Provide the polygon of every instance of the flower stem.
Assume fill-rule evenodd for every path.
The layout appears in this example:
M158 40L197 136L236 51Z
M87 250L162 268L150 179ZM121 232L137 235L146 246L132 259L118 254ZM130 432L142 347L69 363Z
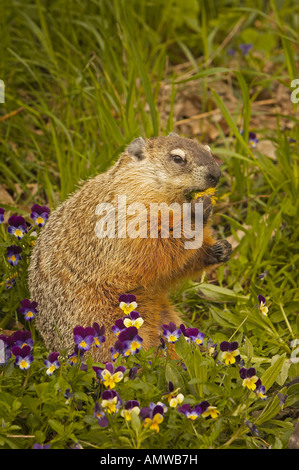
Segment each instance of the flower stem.
M283 316L286 324L288 328L293 339L294 339L294 334L292 330L291 326L289 322L283 307L281 303L279 303L279 306Z

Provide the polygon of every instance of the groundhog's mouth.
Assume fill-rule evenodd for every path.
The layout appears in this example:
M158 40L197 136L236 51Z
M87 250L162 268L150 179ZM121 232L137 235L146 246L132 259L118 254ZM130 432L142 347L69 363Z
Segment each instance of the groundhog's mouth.
M213 187L209 187L211 188L207 188L204 190L197 188L195 188L190 191L185 191L185 196L188 202L193 201L197 202L196 201L198 200L206 197L211 198L213 205L217 199L215 195L216 189Z
M190 189L184 191L184 196L188 202L192 201L194 197L194 193L195 194L199 192L203 192L205 190L201 188L196 187L198 188L194 188Z

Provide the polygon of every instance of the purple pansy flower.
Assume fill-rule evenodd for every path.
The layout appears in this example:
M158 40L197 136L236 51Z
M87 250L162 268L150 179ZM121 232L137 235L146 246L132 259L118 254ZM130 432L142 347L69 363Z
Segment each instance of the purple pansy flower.
M268 276L268 271L266 270L258 276L260 278L258 279L262 279L266 278L267 274Z
M118 336L120 332L126 329L126 328L123 322L123 319L119 319L115 321L115 324L111 327L113 333L117 336Z
M10 278L12 279L8 279L6 282L6 288L7 290L12 288L16 283L16 282L15 278Z
M202 408L199 405L199 404L193 407L193 408L189 405L191 404L185 404L179 407L178 407L177 411L185 415L188 419L195 420L199 417L202 412Z
M126 372L126 367L122 366L117 367L114 371L114 366L111 362L106 362L104 368L95 366L93 366L93 369L96 373L98 378L102 380L105 387L111 389L115 387L116 383L120 382L123 378L125 370Z
M106 339L104 335L105 331L105 327L103 324L101 328L99 326L97 322L93 323L93 328L95 332L94 341L95 346L98 348L100 348L101 344L105 342Z
M257 134L253 132L249 132L248 139L249 144L252 148L256 148L257 144L259 141L259 140L256 135Z
M139 402L136 400L130 400L128 401L127 401L124 408L121 412L121 416L125 418L126 421L130 421L132 416L132 413L135 413L137 415L139 415L140 411L139 405L140 406Z
M70 364L73 365L77 364L78 360L78 358L82 357L84 354L84 350L80 349L79 349L77 345L75 345L74 352L68 355L68 359L70 359Z
M248 135L248 142L249 144L252 148L256 148L258 141L259 143L259 138L258 140L256 133L252 132L249 132ZM243 128L240 132L241 135L243 135Z
M181 329L176 327L175 323L171 322L168 324L163 324L163 334L168 341L168 342L173 343L177 341L180 336L182 332Z
M185 328L184 324L180 325L180 329L183 334L188 342L193 342L199 345L203 344L203 341L205 336L201 331L200 333L198 328Z
M27 370L30 366L33 360L33 357L31 353L31 349L29 346L25 346L21 348L17 346L13 346L15 347L12 347L12 352L15 357L16 357L15 361L15 365L19 366L21 370Z
M22 248L18 246L14 245L10 245L12 246L7 247L7 257L9 264L13 265L11 266L16 266L21 258L20 253L22 252Z
M266 305L266 300L264 296L260 294L259 296L258 294L259 309L261 313L265 316L268 316L268 307Z
M215 406L211 406L208 401L202 401L202 402L196 405L192 408L189 404L182 405L182 406L178 408L178 411L182 413L187 417L192 420L196 420L200 415L205 418L205 417L209 417L216 418L218 417L220 413L219 412Z
M288 395L284 395L279 392L278 393L277 395L279 399L280 408L283 409L285 405Z
M223 359L226 365L234 364L235 362L240 360L240 353L238 349L238 342L235 341L233 342L224 341L220 343L220 349L222 352L222 361Z
M167 408L163 403L159 402L156 404L154 403L150 403L149 407L145 407L141 408L140 412L140 416L144 419L144 425L157 433L160 430L159 425L163 422L164 418L164 414L167 410Z
M122 354L125 356L133 355L139 352L140 351L143 340L138 334L138 331L136 327L133 326L128 328L119 333L118 340L122 345Z
M29 346L32 350L34 343L31 336L31 332L29 331L17 331L13 333L14 334L10 337L13 344L15 346L17 346L21 348L21 349L26 346Z
M94 417L97 418L98 422L98 425L103 428L107 426L109 423L108 419L105 414L102 410L100 403L96 402L95 404L94 413Z
M8 233L13 235L17 237L19 240L23 237L26 232L27 234L27 225L25 219L21 216L16 216L12 215L8 220L8 225L9 223L8 229Z
M250 390L254 391L255 390L259 387L261 386L261 380L257 377L256 373L256 369L252 367L247 369L243 366L239 371L240 376L243 380L242 385Z
M31 208L31 213L30 218L40 227L44 226L46 221L49 217L50 209L46 206L41 206L37 204L34 204Z
M0 224L4 222L4 216L5 210L4 208L0 207Z
M85 328L81 326L78 326L73 329L74 339L74 341L78 348L79 349L83 349L81 350L87 351L89 350L94 340L95 334L96 334L94 328L90 327Z
M229 48L227 51L228 55L232 57L235 56L236 52L237 51L233 48Z
M19 309L20 313L24 315L25 320L29 321L33 320L37 312L36 306L37 308L37 302L33 301L31 303L29 299L25 299L20 302L21 306Z
M119 303L119 307L123 310L126 315L130 314L132 311L136 309L137 305L136 300L136 296L132 294L123 294L119 296L118 300L120 304Z
M245 44L240 44L239 47L240 51L241 49L242 55L247 55L249 52L253 47L253 45L249 43Z
M46 374L50 376L52 375L54 371L60 367L60 364L58 360L59 354L59 352L54 352L50 353L47 360L44 360L44 365L45 365L47 369Z
M50 444L40 444L36 443L33 445L33 449L50 449Z
M114 346L110 348L111 357L112 361L114 361L121 355L123 351L122 342L120 342L119 340L115 342Z
M126 328L134 326L138 329L143 325L144 321L141 317L138 311L133 311L127 316L123 317L123 323Z
M105 390L101 395L101 400L102 398L101 404L101 408L106 412L109 414L114 414L118 412L121 406L121 400L119 395L116 391L112 390Z
M255 391L258 396L263 400L264 400L268 397L265 394L266 391L265 386L262 385L260 379L258 379L258 381L256 383L256 389Z
M130 380L134 380L135 379L137 375L138 369L136 366L133 366L129 371L129 378Z

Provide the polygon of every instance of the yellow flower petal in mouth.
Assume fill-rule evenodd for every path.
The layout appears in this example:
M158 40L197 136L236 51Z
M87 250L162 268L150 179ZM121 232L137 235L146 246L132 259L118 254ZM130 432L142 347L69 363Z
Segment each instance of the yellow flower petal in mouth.
M208 196L206 197L211 197L211 202L212 204L216 204L217 197L215 196L214 195L216 191L216 189L212 187L207 189L204 191L192 193L192 199L199 199L197 198Z

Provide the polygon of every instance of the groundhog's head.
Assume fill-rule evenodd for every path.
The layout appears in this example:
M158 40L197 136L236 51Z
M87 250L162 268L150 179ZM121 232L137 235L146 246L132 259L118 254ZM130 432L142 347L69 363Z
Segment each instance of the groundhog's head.
M201 145L193 140L181 137L174 133L164 137L156 137L145 140L141 137L134 140L128 147L125 153L126 157L126 164L130 166L134 169L134 174L139 173L140 183L146 183L151 191L157 191L173 200L182 201L188 199L189 193L203 191L218 184L221 173L219 165L212 156L210 148L206 145Z

